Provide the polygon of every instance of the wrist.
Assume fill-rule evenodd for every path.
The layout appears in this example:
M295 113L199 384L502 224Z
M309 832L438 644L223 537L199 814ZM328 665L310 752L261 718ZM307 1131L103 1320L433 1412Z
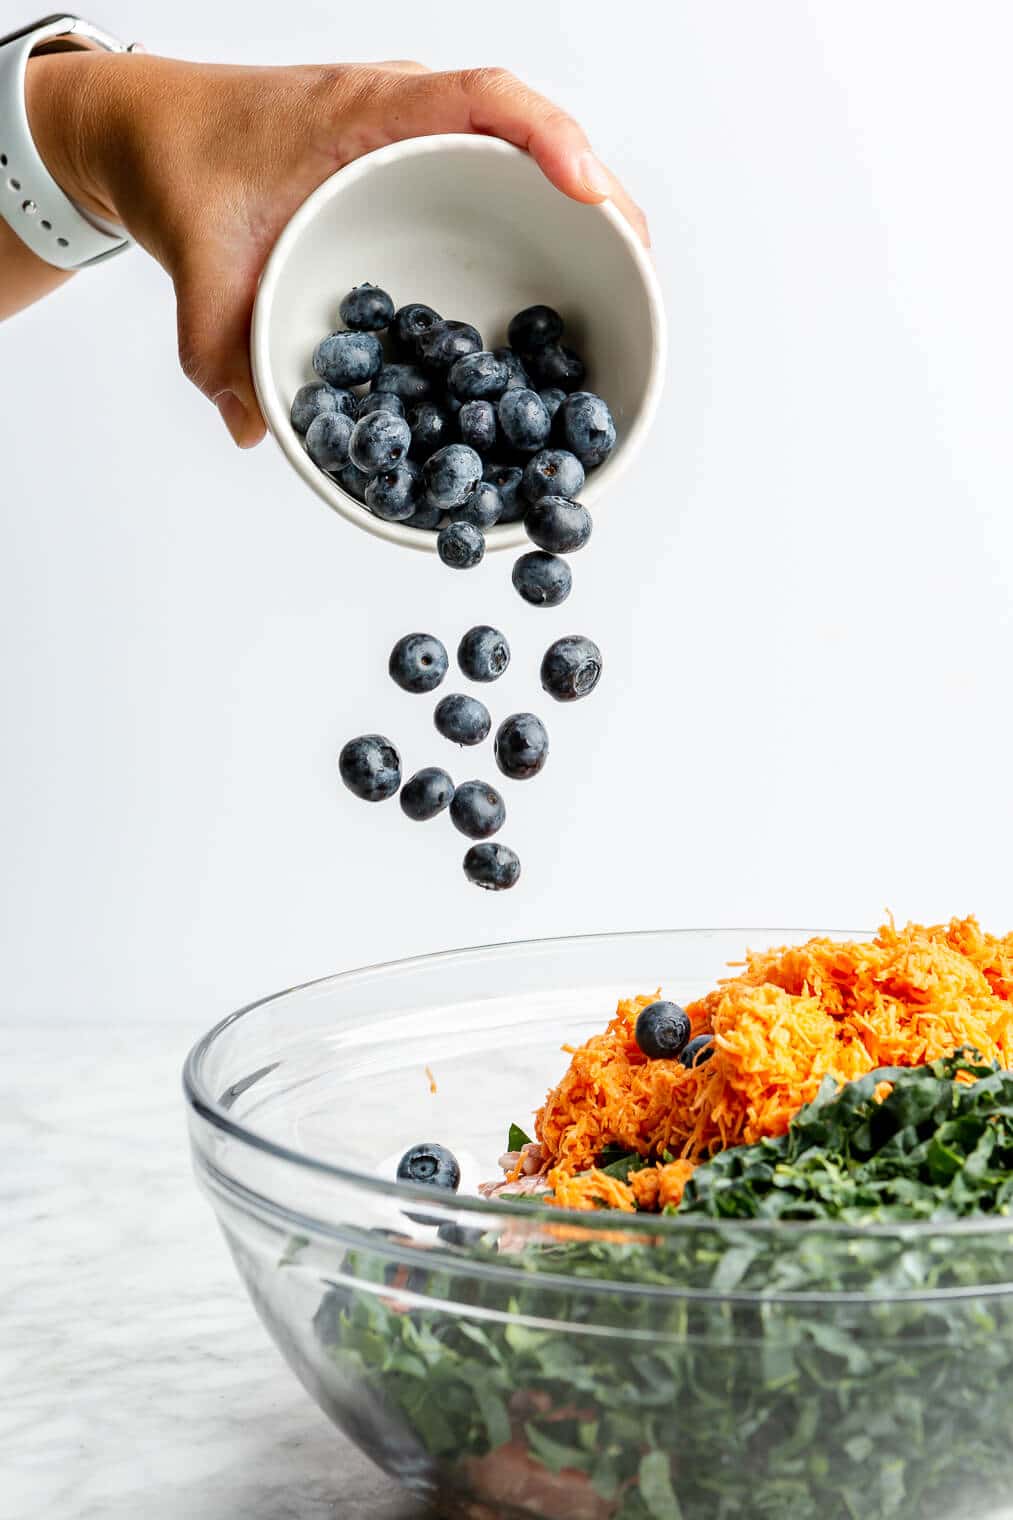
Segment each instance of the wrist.
M38 152L57 184L85 212L115 223L120 219L105 169L118 134L123 66L133 62L129 55L102 54L81 49L35 55L29 60L25 77L25 92L28 121Z

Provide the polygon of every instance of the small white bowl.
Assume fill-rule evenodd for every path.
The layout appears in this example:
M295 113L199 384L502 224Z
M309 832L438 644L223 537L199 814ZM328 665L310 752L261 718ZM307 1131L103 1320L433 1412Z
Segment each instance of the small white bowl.
M589 474L580 499L588 505L607 495L644 440L657 406L665 365L665 318L653 263L624 218L610 203L582 206L554 189L528 154L498 139L477 135L439 135L406 140L361 157L325 181L296 212L279 237L261 276L252 325L252 368L259 402L270 430L298 474L334 509L366 531L412 548L435 550L436 534L377 519L310 460L289 418L293 395L312 375L311 356L321 337L341 326L337 305L352 286L368 281L387 289L398 306L417 300L478 327L488 347L503 345L510 316L530 304L545 303L559 309L566 322L565 338L588 362L586 388L603 394L615 418L619 442L608 462ZM488 548L516 547L526 542L522 523L490 529Z

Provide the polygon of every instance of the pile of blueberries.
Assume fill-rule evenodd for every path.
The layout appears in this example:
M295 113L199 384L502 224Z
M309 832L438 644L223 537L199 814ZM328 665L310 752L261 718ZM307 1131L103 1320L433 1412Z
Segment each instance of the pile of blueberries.
M319 378L300 387L292 403L291 420L311 459L378 518L437 533L437 550L448 567L468 570L482 561L486 529L523 520L535 549L517 560L512 579L519 594L532 605L556 606L568 596L573 582L569 566L558 557L585 546L593 529L590 514L576 499L588 472L605 462L616 444L616 428L605 400L581 387L586 371L581 357L561 342L564 320L552 307L536 304L516 314L508 325L509 345L486 351L477 328L465 322L444 319L429 306L415 302L396 310L387 292L369 283L353 287L338 308L345 328L327 335L313 352L313 369Z
M452 823L462 834L475 841L463 859L467 880L490 891L512 888L520 876L520 859L512 849L491 839L505 823L506 807L500 791L482 780L469 780L456 785L444 767L431 766L421 769L402 785L402 766L397 747L384 735L368 734L347 741L339 756L339 773L346 786L363 801L385 801L400 791L401 810L413 821L428 821L448 809ZM542 688L560 703L577 700L593 691L600 678L603 658L597 645L584 636L572 635L557 639L547 650L541 665ZM494 735L494 758L501 773L510 780L528 780L540 773L549 755L549 737L543 721L531 712L517 712L503 719ZM398 640L389 657L388 674L403 691L418 695L432 693L442 684L450 665L446 646L432 634L412 633ZM492 718L486 705L474 696L454 692L438 700L433 717L437 732L452 743L470 747L483 743L492 730ZM456 657L462 674L475 683L491 683L502 675L510 663L509 643L500 631L486 624L471 628L460 641Z
M468 323L444 319L428 305L414 303L396 310L389 294L372 284L355 286L339 305L344 328L322 339L312 357L318 379L299 388L290 418L312 460L379 518L436 533L439 557L449 568L471 569L485 557L485 531L498 523L523 522L534 548L517 559L511 579L519 595L533 607L558 607L570 594L573 577L564 557L586 546L592 531L591 513L576 499L588 471L604 463L616 444L616 429L605 400L581 388L586 371L582 359L562 342L564 320L550 306L534 305L516 314L508 325L509 346L486 351L480 333ZM501 793L483 780L454 783L443 767L427 766L403 783L399 751L385 735L365 734L347 742L339 758L340 777L353 793L366 801L382 801L398 794L406 817L425 822L448 809L453 825L474 842L464 859L468 880L491 891L509 888L519 879L521 863L513 849L492 840L507 817ZM552 643L541 662L541 687L555 699L566 703L590 694L599 681L603 658L595 642L572 634ZM546 727L534 713L522 712L504 718L494 736L494 756L500 771L511 780L527 780L542 771L550 748ZM402 689L417 695L435 692L450 668L446 647L431 634L412 633L399 640L389 658L389 674ZM452 692L437 703L433 719L439 735L459 745L476 746L490 736L493 721L486 705L474 696ZM466 632L456 653L462 674L476 683L494 682L508 666L511 652L502 632L484 625Z

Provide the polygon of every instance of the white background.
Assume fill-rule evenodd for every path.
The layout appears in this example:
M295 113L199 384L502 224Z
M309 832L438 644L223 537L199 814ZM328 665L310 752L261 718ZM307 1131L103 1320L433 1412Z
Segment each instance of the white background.
M95 0L94 18L165 53L256 63L413 55L439 67L503 63L565 102L648 211L671 328L671 366L660 419L644 453L603 511L563 619L526 610L508 589L509 559L494 555L469 579L354 531L297 482L272 444L239 455L212 408L175 371L172 296L163 273L138 253L85 276L0 331L2 1001L6 1016L177 1017L188 1034L239 1003L292 982L375 959L514 936L667 925L854 924L976 910L995 929L1013 927L1010 877L1013 249L1010 193L1013 15L1005 4L603 3L367 4ZM333 762L346 736L377 727L404 741L411 765L445 759L425 713L386 681L385 652L402 631L430 627L450 642L477 619L499 622L515 640L515 668L492 697L497 712L537 703L536 656L550 635L581 628L603 644L609 669L593 702L551 712L553 761L537 785L510 788L507 838L524 856L523 886L500 898L467 887L450 822L410 826L395 805L368 809L339 789ZM0 31L32 11L4 0ZM459 780L480 766L453 756Z

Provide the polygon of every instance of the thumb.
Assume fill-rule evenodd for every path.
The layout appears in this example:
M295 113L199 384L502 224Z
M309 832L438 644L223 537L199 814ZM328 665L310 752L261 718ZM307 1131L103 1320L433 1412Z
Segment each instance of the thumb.
M175 278L179 356L183 372L209 399L215 403L236 445L249 449L261 440L266 430L254 390L249 355L249 337L256 281L226 263L219 249L209 248L200 251Z

